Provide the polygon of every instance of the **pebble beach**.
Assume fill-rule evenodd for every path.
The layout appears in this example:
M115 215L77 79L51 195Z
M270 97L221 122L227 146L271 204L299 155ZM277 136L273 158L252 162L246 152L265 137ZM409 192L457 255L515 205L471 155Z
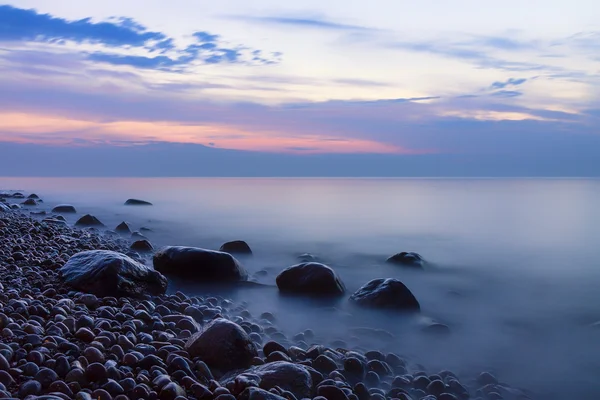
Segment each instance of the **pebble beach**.
M458 376L450 371L430 371L394 353L334 347L314 342L311 327L293 337L288 337L277 327L277 316L267 313L252 315L243 304L215 296L189 296L182 292L158 294L148 286L141 290L122 289L101 297L65 281L64 268L74 256L92 251L114 252L147 267L151 274L156 274L146 253L156 251L151 247L143 247L144 253L132 250L132 239L104 232L96 228L67 226L58 216L31 216L26 207L10 207L28 200L11 198L0 209L0 398L39 399L177 399L364 400L440 400L467 399L486 400L535 398L532 393L511 387L490 373L483 371L472 376ZM152 276L152 285L168 286L168 278Z

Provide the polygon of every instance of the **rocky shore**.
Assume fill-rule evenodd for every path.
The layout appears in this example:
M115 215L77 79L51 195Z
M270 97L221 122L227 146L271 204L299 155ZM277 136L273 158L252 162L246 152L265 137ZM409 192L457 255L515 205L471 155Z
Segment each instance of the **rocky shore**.
M148 282L148 276L134 275L113 283L118 290L103 296L93 294L97 289L83 290L65 282L65 267L73 257L84 252L99 250L122 254L127 263L144 263L144 258L131 250L131 241L116 235L102 235L93 229L69 227L59 219L37 220L6 205L0 208L0 398L41 399L141 399L298 400L302 399L337 400L381 400L530 399L523 391L511 388L486 372L462 382L450 371L428 371L394 354L375 351L360 352L342 348L330 348L314 342L311 329L290 339L277 328L275 316L267 313L253 317L242 305L220 297L189 297L183 293L159 294L151 290L130 290L137 279ZM150 269L153 288L167 286L160 273ZM330 274L335 291L343 292L343 286L336 277L321 269L318 274ZM374 285L397 285L382 280Z

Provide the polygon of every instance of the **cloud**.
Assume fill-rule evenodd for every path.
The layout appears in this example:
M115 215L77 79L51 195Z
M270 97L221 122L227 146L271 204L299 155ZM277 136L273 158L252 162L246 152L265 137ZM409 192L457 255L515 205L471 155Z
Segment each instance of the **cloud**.
M8 45L22 43L46 43L75 51L71 44L86 44L101 45L102 49L91 51L85 49L77 52L84 54L89 61L122 66L131 66L137 68L180 72L191 66L199 64L219 64L224 63L235 64L258 65L272 64L280 62L281 52L268 53L241 45L233 46L228 44L218 35L202 31L194 32L191 36L195 42L182 48L177 45L175 40L164 33L152 31L130 18L112 18L106 21L95 22L88 18L71 21L48 14L41 14L36 11L17 8L10 6L0 6L0 42L4 42ZM60 58L61 54L55 54L55 58Z
M366 27L358 25L340 23L317 17L295 16L231 16L227 17L251 23L274 25L312 29L317 29L335 31L358 32L363 32L376 31L376 29Z
M501 89L505 88L509 86L518 86L523 84L528 81L527 80L526 78L521 78L517 79L513 78L509 78L507 81L501 82L495 81L497 82L492 83L491 88L494 89Z
M150 31L142 25L129 18L117 18L103 22L94 22L89 18L71 21L48 14L40 14L32 9L21 9L6 5L0 5L0 41L7 42L13 42L17 41L30 42L34 41L52 43L60 43L64 41L72 41L78 43L92 43L118 47L123 46L146 47L157 49L171 49L172 45L166 35L159 32Z
M501 90L492 93L492 96L499 97L503 97L507 98L510 97L515 97L522 96L523 94L523 92L517 91L505 90Z

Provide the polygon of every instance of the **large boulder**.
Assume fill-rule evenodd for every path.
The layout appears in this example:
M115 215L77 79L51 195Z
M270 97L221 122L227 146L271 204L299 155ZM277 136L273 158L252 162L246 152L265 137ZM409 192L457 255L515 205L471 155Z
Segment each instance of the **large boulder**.
M240 240L235 240L237 241L232 241L224 243L220 248L219 251L228 253L233 254L248 255L252 255L252 251L248 244L244 241Z
M33 198L28 198L21 204L28 206L37 206L38 204L38 202Z
M127 222L123 221L115 228L115 231L119 233L127 234L131 233L131 229L129 224Z
M391 309L395 309L405 311L420 311L420 304L412 293L401 281L392 278L384 279L374 279L362 287L351 296L350 300L360 306L376 308Z
M386 263L402 266L416 268L423 268L424 260L420 254L413 252L402 252L394 255L390 257L386 260Z
M223 379L221 383L225 385L230 381L238 380L245 378L259 382L259 387L265 390L269 390L273 388L278 387L283 390L291 392L297 399L308 398L312 398L313 383L311 374L303 365L282 361L276 361L252 368L241 374L235 374Z
M60 270L65 283L81 291L94 294L98 296L131 297L135 297L147 294L152 295L160 295L166 292L167 280L163 275L121 253L105 250L92 250L78 253L72 256Z
M60 204L62 205L58 205L52 209L52 212L55 213L75 213L77 212L74 206L66 204Z
M90 215L91 214L87 214L83 216L75 223L75 226L84 226L89 227L100 226L104 226L104 224L94 216Z
M248 275L246 271L243 267L231 254L192 247L170 246L159 250L153 257L154 268L166 275L170 275L207 282L216 281L227 282L247 280Z
M322 295L342 295L345 291L345 286L335 271L326 265L314 262L309 262L292 266L284 270L277 276L276 281L279 290L283 292L296 293L304 293Z
M233 322L222 318L216 318L206 325L201 332L199 332L190 337L185 346L185 350L189 353L191 357L198 357L210 367L224 373L234 370L248 368L252 363L253 358L257 356L257 350L254 344L244 329Z
M152 206L152 203L151 203L147 201L136 199L128 199L125 203L125 205L145 206Z
M138 240L131 244L130 249L135 251L146 252L150 252L154 250L154 248L151 243L147 240L143 239L144 240Z

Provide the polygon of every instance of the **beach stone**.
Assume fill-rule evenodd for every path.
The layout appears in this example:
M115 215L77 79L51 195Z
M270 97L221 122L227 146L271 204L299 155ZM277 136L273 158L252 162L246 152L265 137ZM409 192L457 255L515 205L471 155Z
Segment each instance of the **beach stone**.
M130 247L131 250L143 252L150 252L154 250L154 248L150 242L146 239L142 239L144 240L139 240L134 242Z
M405 311L420 311L420 304L409 289L399 280L391 278L385 279L374 279L362 287L351 296L350 300L359 306L375 308L389 309L393 309Z
M128 223L124 221L123 220L115 229L115 231L118 233L131 233L131 229Z
M337 274L329 267L323 264L312 262L294 265L288 268L283 271L277 276L276 281L278 287L281 292L314 294L323 295L343 295L345 291L345 286Z
M87 214L78 219L78 220L75 224L75 226L82 226L93 227L104 226L104 224L99 220L95 217L89 214Z
M72 256L69 260L60 270L63 279L65 283L79 290L100 296L127 297L134 297L147 294L160 295L165 293L167 286L167 279L161 274L121 253L105 250L92 250L78 253Z
M154 268L159 271L167 275L171 275L202 282L205 281L246 281L248 276L247 272L243 267L231 254L192 247L173 246L164 248L155 253L153 260Z
M160 400L175 400L179 396L186 397L186 391L180 386L174 382L170 382L163 387L160 392L159 396Z
M348 400L348 396L344 392L344 391L336 386L332 385L322 385L317 388L317 395L322 396L328 400Z
M422 269L424 264L424 260L420 254L412 252L402 252L394 255L390 257L386 260L386 263L402 266Z
M223 384L226 385L228 381L233 381L237 378L244 377L251 379L259 378L261 388L265 390L269 390L277 387L285 391L291 392L297 399L312 398L313 381L310 373L303 365L295 364L283 361L274 362L254 367L240 375L236 375L224 380Z
M74 206L67 204L60 204L53 208L52 211L54 213L75 213L77 212Z
M28 196L26 197L29 199L40 199L40 198L37 194L33 193Z
M124 204L124 205L135 206L152 206L152 203L151 203L147 201L136 199L128 199Z
M30 206L37 206L38 204L36 200L32 198L29 198L22 202L23 205Z
M286 398L278 395L274 393L255 387L248 387L238 396L238 400L286 400Z
M47 388L48 387L55 381L59 379L58 374L54 371L52 369L46 368L41 368L38 372L35 377L35 380L39 382L42 386L43 388Z
M238 325L228 320L222 318L218 318L213 320L204 327L202 331L195 334L189 339L185 345L185 350L189 353L191 357L198 357L206 363L209 367L217 369L224 373L236 369L248 368L252 363L252 359L258 355L255 347L252 341L246 332Z
M481 386L490 385L488 384L496 385L498 384L498 380L495 376L488 372L483 372L478 376L477 381Z
M21 385L19 389L18 394L20 398L24 398L31 395L35 396L39 395L42 391L42 387L41 383L36 380L32 380L25 382Z
M220 248L219 251L228 253L232 254L249 255L253 254L251 249L248 244L244 241L240 240L235 240L237 241L232 241L224 243Z
M0 202L0 212L9 212L11 207L6 204L2 202Z

